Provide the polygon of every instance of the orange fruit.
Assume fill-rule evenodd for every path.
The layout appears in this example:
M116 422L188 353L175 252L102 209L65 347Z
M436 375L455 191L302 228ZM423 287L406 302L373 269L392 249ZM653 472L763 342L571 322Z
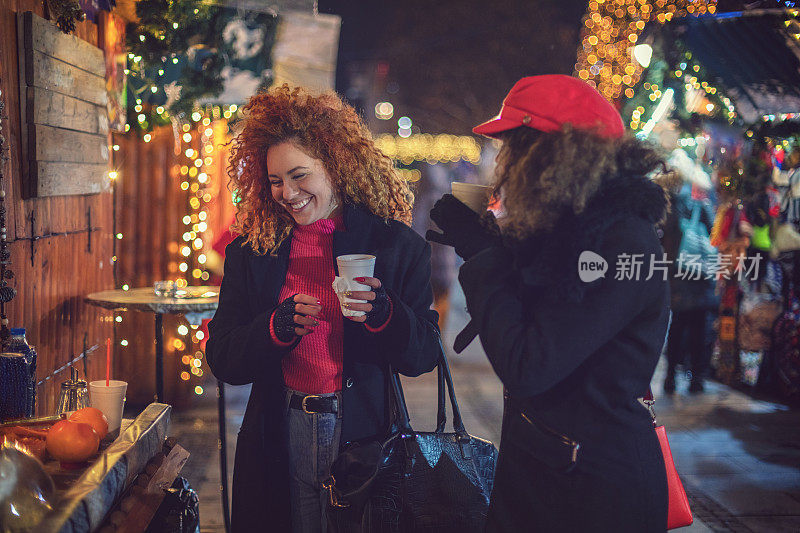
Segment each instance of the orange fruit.
M97 433L101 440L108 434L108 424L107 419L103 413L99 409L91 407L84 408L74 412L69 416L69 420L89 424Z
M62 420L53 425L48 432L46 443L48 453L57 460L66 463L83 463L97 453L99 446L100 438L91 425L70 420Z

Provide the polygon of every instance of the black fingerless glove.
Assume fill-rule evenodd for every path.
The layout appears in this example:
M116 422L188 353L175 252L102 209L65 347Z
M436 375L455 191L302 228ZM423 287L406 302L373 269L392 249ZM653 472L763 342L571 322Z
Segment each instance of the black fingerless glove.
M295 328L304 327L294 322L294 315L297 314L295 310L296 304L294 300L295 295L292 295L279 304L273 313L273 331L278 340L284 343L292 342L296 336Z
M430 218L442 231L441 233L431 230L426 233L426 240L454 247L457 254L464 259L467 260L487 248L503 245L500 231L493 216L489 211L484 215L480 215L450 194L447 194L437 201L430 213Z
M391 309L391 302L389 297L383 286L379 288L374 288L371 290L375 293L376 297L373 301L368 302L372 304L372 310L366 314L366 325L375 329L379 328L385 324L390 317Z

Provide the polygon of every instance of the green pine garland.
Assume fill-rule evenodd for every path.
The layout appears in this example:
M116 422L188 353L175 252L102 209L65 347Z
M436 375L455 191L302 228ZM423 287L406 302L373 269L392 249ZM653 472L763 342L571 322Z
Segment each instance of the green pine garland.
M137 126L142 130L151 130L154 126L168 124L171 116L188 117L200 100L213 99L224 90L223 68L230 51L226 49L223 33L231 12L221 5L201 0L141 0L135 5L139 22L127 24L126 39L129 52L128 85L133 97L129 98L128 123ZM245 15L267 30L270 39L274 38L276 19L275 14L261 13L250 13Z
M143 103L149 108L158 106L165 109L162 113L148 113L149 117L144 121L139 120L140 113L129 106L128 124L138 124L141 129L146 130L169 122L168 113L178 115L189 113L198 98L218 95L222 89L221 65L219 61L200 61L199 69L189 63L190 37L213 48L220 38L219 28L214 28L214 21L219 19L220 7L195 0L142 0L135 5L139 23L128 23L126 37L129 54L128 84L133 97L128 100L140 107ZM166 88L173 81L172 91Z
M45 8L55 19L57 27L64 33L68 34L74 32L76 28L75 22L85 20L85 14L79 5L78 0L43 0Z

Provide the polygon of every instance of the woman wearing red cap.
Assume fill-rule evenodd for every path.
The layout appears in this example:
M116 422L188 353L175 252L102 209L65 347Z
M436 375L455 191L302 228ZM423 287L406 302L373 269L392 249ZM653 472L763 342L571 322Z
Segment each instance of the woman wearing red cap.
M668 326L669 286L658 270L650 276L651 259L663 259L655 227L669 207L664 190L645 176L662 167L661 159L649 148L625 134L619 113L585 82L566 76L553 75L522 78L506 97L500 115L474 131L503 141L497 160L495 192L506 214L497 221L489 214L480 216L448 194L430 212L442 233L429 232L427 239L450 245L466 260L459 275L473 323L487 356L508 392L501 445L487 531L565 531L664 532L667 519L667 484L663 458L650 415L638 399L646 394L661 351Z

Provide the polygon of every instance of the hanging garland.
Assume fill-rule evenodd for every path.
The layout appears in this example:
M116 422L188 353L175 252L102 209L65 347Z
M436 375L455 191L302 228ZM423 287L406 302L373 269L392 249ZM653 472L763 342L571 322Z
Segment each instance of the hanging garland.
M9 322L6 314L5 305L16 296L16 290L8 285L9 280L14 278L14 273L10 268L10 250L8 249L6 219L6 207L5 202L6 196L3 170L8 160L6 153L5 138L3 134L3 121L6 117L4 111L5 106L2 96L2 92L0 89L0 337L3 341L8 338L10 331L8 327Z
M652 43L653 54L652 62L642 74L635 92L622 102L621 113L628 126L635 132L644 126L666 89L672 89L675 108L672 117L678 120L682 130L693 133L700 131L699 114L705 116L705 121L710 120L727 124L741 123L732 102L707 71L704 66L695 60L692 53L681 40L671 33L666 31L664 36ZM686 99L691 90L696 97L701 96L704 107L699 112L687 110Z
M56 25L62 32L68 34L73 32L76 28L75 21L82 22L86 17L77 0L43 0L45 11L55 18Z
M252 54L262 62L258 67L269 73L269 58L277 21L275 12L242 12L200 0L142 0L136 4L136 12L140 22L128 24L126 35L128 50L128 82L131 93L128 123L138 126L140 130L147 131L158 125L167 125L173 116L184 122L198 106L198 102L212 100L221 94L224 88L223 70L233 64L241 55L241 44L235 40L243 34L247 45L252 46L254 37L257 53ZM231 36L230 23L236 21L236 35ZM266 87L271 80L264 78L261 85Z

